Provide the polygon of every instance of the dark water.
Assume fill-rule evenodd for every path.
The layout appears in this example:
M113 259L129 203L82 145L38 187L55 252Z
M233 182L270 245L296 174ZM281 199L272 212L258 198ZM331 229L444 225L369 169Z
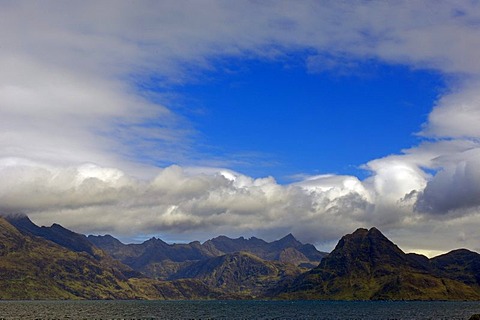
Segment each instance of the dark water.
M0 319L326 319L330 320L341 319L390 319L468 319L473 313L480 313L480 302L335 302L313 301L0 301Z

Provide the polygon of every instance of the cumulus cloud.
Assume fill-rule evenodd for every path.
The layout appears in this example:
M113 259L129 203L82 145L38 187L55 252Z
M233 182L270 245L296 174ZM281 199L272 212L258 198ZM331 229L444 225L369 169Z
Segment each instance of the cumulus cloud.
M480 128L478 124L480 121L480 95L479 97L480 82L476 79L468 79L466 83L457 88L451 93L442 97L437 104L429 116L428 122L421 134L431 137L448 138L476 138L480 137Z
M420 194L417 203L416 209L422 212L427 212L433 214L441 214L452 213L456 215L461 214L467 214L473 211L468 209L476 208L480 206L480 200L478 196L480 193L480 148L464 151L461 155L462 160L459 160L445 166L429 181L425 188Z
M140 234L159 235L170 238L183 234L183 238L192 240L193 235L199 235L205 238L213 234L246 235L263 235L270 239L282 236L287 232L296 232L303 240L318 241L319 232L325 241L336 241L338 227L346 232L357 224L359 215L368 210L369 202L356 191L363 191L360 182L352 177L345 177L344 182L333 190L316 189L298 185L280 185L272 177L256 179L231 171L221 170L214 172L192 174L178 166L167 167L149 181L134 178L117 169L100 167L92 164L87 164L75 167L54 167L20 159L3 159L0 165L0 176L3 181L12 181L0 187L1 210L6 213L25 212L35 221L43 225L54 221L82 232L111 233L126 237L134 237ZM308 230L301 226L308 225Z
M1 212L25 212L38 224L47 225L54 221L78 231L88 233L110 233L132 239L140 235L155 235L170 239L183 238L191 241L197 237L204 239L217 234L225 234L233 236L248 235L264 236L268 239L275 239L291 231L302 240L328 246L335 242L340 234L347 233L361 225L374 225L387 228L400 224L396 215L405 213L402 208L394 210L396 198L386 198L380 193L355 177L327 175L308 178L301 182L288 185L280 185L271 177L255 179L230 170L220 169L216 170L184 169L178 166L171 166L161 170L157 175L148 180L135 178L117 169L88 164L66 167L53 166L16 158L11 158L0 161L0 179L11 182L0 187ZM384 212L382 206L390 208L388 212Z
M6 212L27 211L39 224L58 222L82 232L109 232L121 235L162 234L173 237L182 232L185 239L215 234L280 236L291 231L305 240L319 243L331 241L359 226L375 225L403 238L411 249L418 245L418 234L431 233L430 249L438 249L441 244L461 243L472 248L478 226L479 161L480 74L478 25L480 10L472 1L362 2L275 1L257 2L187 1L137 2L100 1L29 3L5 1L0 11L0 172L0 208ZM419 135L427 141L398 153L368 162L364 167L372 175L363 181L353 176L325 175L309 177L290 185L280 185L271 177L256 179L222 168L200 168L196 159L203 158L202 165L210 161L195 148L195 126L167 106L159 104L143 84L154 78L161 85L194 81L203 70L213 69L224 58L280 60L294 52L306 53L305 68L312 72L351 73L361 61L374 60L436 70L448 78L452 86L435 104ZM177 163L182 165L156 169L152 164Z

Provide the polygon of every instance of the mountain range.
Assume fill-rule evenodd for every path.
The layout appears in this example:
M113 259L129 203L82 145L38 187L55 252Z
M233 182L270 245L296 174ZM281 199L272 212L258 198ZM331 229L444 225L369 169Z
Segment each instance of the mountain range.
M0 217L0 299L13 299L17 300L30 299L195 299L216 298L221 295L217 292L212 290L200 281L191 279L165 282L150 279L109 256L104 252L87 241L81 242L87 238L57 225L50 227L37 227L26 217L10 215L7 219Z
M431 259L421 255L405 253L375 228L358 230L341 238L334 250L328 254L317 250L313 245L300 243L291 233L278 241L268 242L254 237L247 239L241 237L236 239L220 236L202 243L197 241L186 244L169 244L157 238L150 239L140 244L124 244L112 236L87 236L73 232L57 224L47 227L39 227L23 214L0 217L0 299L312 299L335 300L480 300L480 254L464 249L455 250Z
M242 252L246 252L266 261L276 261L280 264L294 265L299 270L305 271L318 265L321 260L327 253L318 251L312 244L302 244L290 234L281 239L270 243L254 237L248 239L242 238L232 239L225 236L220 236L202 243L196 241L186 244L169 244L157 238L152 238L140 244L124 244L110 235L100 236L87 236L90 242L107 253L114 258L152 278L167 280L178 277L177 273L185 273L184 269L194 267L196 262L202 262L222 256Z

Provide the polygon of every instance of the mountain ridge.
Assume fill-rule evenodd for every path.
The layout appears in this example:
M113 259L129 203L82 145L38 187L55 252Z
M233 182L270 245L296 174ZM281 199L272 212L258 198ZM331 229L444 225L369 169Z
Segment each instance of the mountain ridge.
M98 254L93 255L84 251L76 251L68 248L69 242L66 246L57 244L54 240L60 242L62 238L49 240L26 230L20 230L0 215L0 300L101 299L204 299L221 297L220 293L204 285L201 281L193 279L166 282L162 282L147 278L135 272L126 275L125 270L132 271L128 267L104 254L100 249L94 248ZM64 229L70 233L76 237L74 232Z
M290 234L279 240L270 242L254 237L247 239L243 237L233 239L223 235L206 241L202 243L195 241L185 244L169 244L157 238L152 238L140 244L124 244L110 235L102 236L89 235L87 239L97 246L105 251L114 258L119 260L134 269L151 277L163 280L171 279L177 273L196 262L220 256L242 252L247 252L267 261L278 261L284 263L293 264L302 269L315 267L326 253L320 252L312 244L303 244L297 240Z
M480 287L470 285L440 270L434 263L434 258L425 260L418 255L407 255L376 228L369 229L357 229L354 233L346 235L340 239L334 250L315 268L299 276L289 288L280 288L277 294L284 298L343 300L480 300ZM452 253L447 253L445 257L450 257Z
M313 268L303 268L301 262L309 257L301 252L312 248L301 243L291 234L270 243L258 238L243 238L231 239L225 236L220 236L202 243L196 241L186 244L169 244L157 238L152 238L139 245L126 245L111 236L84 236L56 224L49 227L38 227L28 218L16 216L5 219L0 216L0 299L225 299L312 299L335 300L480 300L480 254L466 249L457 249L430 259L419 254L405 253L376 228L367 229L361 228L341 238L333 251L326 256ZM148 265L147 272L142 272L115 259L101 246L141 266ZM162 276L151 276L148 272ZM248 248L250 252L239 249ZM312 257L319 253L314 251Z

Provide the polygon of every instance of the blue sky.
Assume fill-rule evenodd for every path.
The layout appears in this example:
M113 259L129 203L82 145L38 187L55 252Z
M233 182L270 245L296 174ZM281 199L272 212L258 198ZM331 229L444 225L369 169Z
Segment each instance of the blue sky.
M175 101L179 110L200 133L195 144L207 157L229 159L231 168L255 177L274 176L278 181L286 183L301 175L315 175L328 173L356 175L365 178L369 173L359 167L369 161L412 146L422 140L417 135L436 101L445 88L442 75L431 70L418 70L402 65L392 65L376 61L357 61L352 70L332 70L325 72L309 71L300 53L288 57L287 61L223 61L214 71L201 74L194 82L157 90L174 91L180 96Z
M268 1L176 1L138 2L81 1L77 2L0 2L0 193L0 213L24 212L40 225L59 223L80 233L111 234L129 240L154 236L170 241L204 240L222 234L229 236L256 236L272 241L289 233L329 251L340 237L359 228L376 226L402 248L431 255L462 247L480 251L480 69L480 5L475 1Z

